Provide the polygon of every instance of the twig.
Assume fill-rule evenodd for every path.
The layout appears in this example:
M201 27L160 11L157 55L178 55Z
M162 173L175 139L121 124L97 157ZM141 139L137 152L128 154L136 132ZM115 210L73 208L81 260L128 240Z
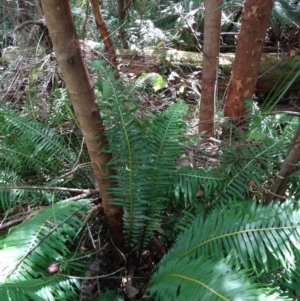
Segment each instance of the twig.
M16 32L23 28L24 27L28 25L38 25L45 26L45 19L41 19L36 21L30 20L26 21L21 24L20 25L16 27L14 31Z
M5 223L1 223L0 226L0 230L4 229L20 222L24 221L24 220L29 218L35 213L31 213L31 214L17 218Z
M106 278L115 274L125 269L124 268L124 267L116 271L106 275L91 277L84 277L72 276L64 274L62 274L58 273L57 275L73 279L82 279L87 280L92 279L90 280L95 279Z

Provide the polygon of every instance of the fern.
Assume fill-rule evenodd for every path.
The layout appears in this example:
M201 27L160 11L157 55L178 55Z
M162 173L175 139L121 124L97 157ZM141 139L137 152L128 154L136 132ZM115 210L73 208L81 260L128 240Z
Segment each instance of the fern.
M105 86L98 84L98 89L102 91L103 99L101 103L101 109L106 113L102 116L106 129L106 135L109 140L109 152L113 153L113 158L109 165L117 173L112 178L116 186L109 191L114 195L112 202L124 208L124 223L126 239L131 246L139 246L142 250L147 244L158 224L160 212L166 207L166 191L173 181L172 177L175 172L175 161L182 151L180 141L186 129L183 119L187 111L187 106L181 101L170 106L169 110L155 116L150 113L144 115L143 125L136 115L137 105L135 101L127 96L123 88L119 88L119 82L114 79L111 72L96 62L93 66L105 74Z
M272 13L275 18L280 21L281 28L285 25L289 25L296 24L298 23L299 15L299 8L296 7L295 2L296 1L276 0L274 3ZM271 22L272 24L272 19Z
M214 201L222 202L226 202L234 196L238 198L242 199L247 191L250 190L251 182L254 183L257 189L261 189L262 185L274 170L274 164L271 163L276 160L278 148L282 144L280 140L275 141L267 137L256 144L252 144L250 148L247 144L243 145L236 145L228 148L221 158L226 167L225 170L227 181L224 182L224 186L219 192Z
M118 294L118 292L110 290L107 290L103 293L102 293L100 298L95 300L96 301L124 301L124 298Z
M72 300L68 296L72 295L74 299L75 293L72 288L75 281L61 277L54 277L47 275L46 270L50 263L54 262L59 263L63 263L67 258L72 256L72 252L68 249L68 244L72 242L77 232L83 224L77 215L81 215L85 213L87 208L88 200L82 200L75 203L61 201L51 207L41 211L34 212L32 217L21 224L12 228L5 238L0 239L0 292L1 300L8 300L13 295L18 296L13 300L28 300L23 296L30 296L34 293L40 296L40 300L57 300L54 296L59 293L58 288L60 288L60 292L65 291L66 300Z
M281 205L274 203L267 207L253 203L245 207L240 205L212 211L206 218L202 215L197 216L191 225L184 232L180 234L177 241L169 252L159 264L151 279L149 291L158 296L156 300L189 300L190 291L193 291L194 296L203 296L194 299L203 300L240 300L241 295L237 294L229 296L231 291L224 283L236 283L232 286L246 294L242 297L248 300L260 300L263 295L258 286L252 278L251 285L244 275L253 268L257 276L262 271L274 270L283 267L287 276L293 271L297 265L295 254L300 250L299 240L300 216L300 210L294 206L293 202L287 202ZM227 265L223 265L226 258ZM234 266L235 272L231 273ZM167 284L172 280L172 285ZM166 287L163 293L162 287ZM273 294L270 300L275 298ZM261 296L256 295L258 291ZM255 287L255 292L251 290Z
M1 301L22 300L26 301L30 300L43 301L47 300L52 301L61 300L59 301L69 300L73 300L76 295L72 288L78 286L77 281L63 277L57 276L52 276L42 279L38 279L22 281L16 281L8 282L4 284L0 284L0 295Z
M108 131L106 132L110 138L110 149L115 156L110 165L118 173L114 178L117 185L111 192L115 195L113 202L117 205L123 206L125 212L124 217L125 227L127 231L127 238L131 245L140 245L144 247L154 230L158 224L158 217L160 212L166 204L163 203L165 190L172 184L172 172L175 172L174 162L180 153L181 149L176 136L180 134L184 128L180 128L178 120L184 113L184 106L182 102L171 107L170 110L153 120L152 126L147 132L141 130L134 118L131 114L119 110L122 130L120 131L114 127L112 132ZM119 137L117 133L121 134Z
M267 297L261 286L253 281L254 279L245 271L237 271L231 268L229 264L224 260L211 259L199 256L194 262L188 258L173 258L167 262L159 272L154 274L152 282L150 282L149 291L154 296L154 300L165 300L169 301L178 300L199 300L203 301L224 300L271 300L279 300L275 294Z
M174 178L173 187L175 199L177 203L181 200L184 200L185 207L186 206L191 203L194 199L199 188L203 191L203 201L209 202L216 191L218 191L222 188L224 183L226 179L221 173L217 174L214 172L206 171L201 169L197 169L188 167L181 167Z
M78 161L78 157L74 151L63 139L58 133L46 126L38 122L27 119L25 117L5 108L0 108L0 130L2 137L0 144L0 180L3 186L15 186L32 183L36 185L59 186L68 185L77 187L78 185L91 184L86 172L81 169L73 170ZM31 191L26 191L19 195L20 203L22 198L37 199L37 194L41 200L48 200L52 198L48 193L44 192L44 197L39 193ZM0 198L0 208L7 210L7 203L4 196Z

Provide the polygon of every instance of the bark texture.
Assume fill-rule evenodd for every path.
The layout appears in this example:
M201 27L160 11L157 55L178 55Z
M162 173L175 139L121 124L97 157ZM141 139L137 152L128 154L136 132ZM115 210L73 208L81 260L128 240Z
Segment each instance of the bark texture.
M235 125L244 124L243 118L245 115L245 107L243 103L243 99L252 99L254 92L257 79L258 71L266 34L267 28L271 14L273 0L245 0L243 15L240 32L238 36L238 41L236 55L233 67L232 74L227 93L224 108L224 117L230 117Z
M222 0L205 0L205 10L204 33L203 56L202 78L199 123L198 132L204 132L204 137L208 137L213 136L214 128L215 97L217 85L218 62L220 43L221 15L221 10Z
M122 208L108 203L111 197L107 192L106 188L109 186L109 181L103 179L113 173L107 169L106 164L111 158L111 154L101 153L102 148L108 144L105 138L103 125L100 122L100 114L99 109L95 101L94 85L89 76L87 68L84 62L83 55L81 51L70 8L69 1L55 0L41 0L42 7L46 19L57 61L63 75L69 95L71 99L75 114L79 122L86 143L94 174L98 184L102 199L104 210L107 220L110 233L115 244L120 248L124 245L122 223L122 218L123 212Z

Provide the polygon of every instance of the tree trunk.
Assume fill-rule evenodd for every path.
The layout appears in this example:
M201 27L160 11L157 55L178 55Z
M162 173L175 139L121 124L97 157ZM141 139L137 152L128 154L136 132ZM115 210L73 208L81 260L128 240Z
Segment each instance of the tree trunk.
M243 103L243 99L252 99L255 89L260 61L264 44L267 28L271 14L273 0L245 0L244 9L240 32L238 36L238 41L235 60L234 63L231 77L225 101L224 110L224 117L230 117L233 123L237 125L241 125L245 124L245 107Z
M28 8L24 0L18 0L17 3L20 19L20 22L24 23L25 22L31 19L29 15L29 13Z
M213 136L214 128L215 99L217 88L218 61L220 44L221 13L220 7L222 4L222 0L206 0L205 3L204 37L203 52L202 83L201 90L201 96L199 120L199 125L198 129L199 133L204 131L204 137L208 137Z
M118 11L120 27L121 29L120 33L122 44L124 49L129 49L129 46L127 40L127 36L125 31L123 28L125 20L126 15L125 0L118 0Z
M90 0L97 27L102 38L107 52L111 55L111 63L115 70L116 71L115 76L116 78L120 78L119 73L117 67L117 62L115 50L113 47L113 43L112 42L107 28L101 12L101 8L99 4L98 0Z
M300 124L296 131L292 140L292 145L285 160L284 161L278 174L276 177L274 184L271 188L269 193L266 197L266 206L275 199L279 199L284 200L287 186L289 179L290 174L292 173L299 159L300 155Z
M111 236L115 244L121 249L124 245L122 222L122 218L123 212L122 208L108 203L111 198L106 189L111 185L105 178L113 173L105 166L111 160L111 155L100 151L107 146L107 141L104 135L104 130L103 126L100 122L100 115L98 107L95 101L96 98L94 89L94 85L89 76L87 68L84 62L83 55L81 51L70 8L69 1L55 0L41 0L42 8L46 19L57 61L63 75L69 95L73 105L76 117L78 120L86 143L92 166L101 194L105 214L107 218L108 225Z

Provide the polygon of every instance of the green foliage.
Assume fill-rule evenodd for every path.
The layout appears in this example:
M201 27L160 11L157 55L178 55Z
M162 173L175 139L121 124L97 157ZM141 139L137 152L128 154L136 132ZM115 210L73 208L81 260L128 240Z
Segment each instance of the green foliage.
M300 8L299 3L297 5L297 1L277 0L274 3L272 13L273 15L273 20L270 21L272 22L276 21L274 19L277 19L280 23L282 27L285 25L291 25L295 22L296 24L299 20L299 12Z
M144 249L158 224L160 212L167 206L165 192L172 183L172 176L176 170L174 162L182 151L180 142L186 129L183 119L187 111L187 106L181 101L173 105L166 111L157 116L149 114L143 117L143 125L136 115L137 109L136 102L120 92L118 84L111 75L98 61L92 65L104 74L106 79L105 86L103 82L98 87L103 93L103 100L100 105L108 114L103 116L103 121L106 127L106 135L109 140L109 152L113 153L113 158L109 165L117 173L112 178L116 186L111 190L114 196L112 203L124 207L124 227L126 231L126 239L129 244Z
M150 282L149 291L156 296L155 300L189 300L191 295L200 300L239 300L243 298L247 300L278 300L274 295L266 297L271 291L262 287L262 283L258 284L261 271L273 271L279 267L283 267L282 277L289 276L296 270L300 247L299 243L300 213L299 207L295 207L294 202L288 201L282 204L274 203L266 207L255 202L245 205L227 206L222 209L216 209L210 212L208 216L200 213L185 231L180 234L175 244L159 264ZM270 285L272 279L267 279L266 285ZM250 278L252 268L255 272ZM283 300L283 296L278 299Z
M165 300L169 301L176 300L200 300L202 301L221 300L280 300L274 295L267 297L264 293L259 284L255 284L252 277L245 271L237 271L233 269L227 264L225 260L211 259L199 256L196 260L192 261L188 258L174 258L168 261L156 275L155 273L149 287L150 293L154 296L154 300Z
M6 301L17 300L25 301L30 300L43 301L47 300L51 301L62 300L60 301L69 300L73 300L76 295L71 288L77 285L78 287L78 282L71 279L67 279L63 277L55 276L50 276L44 279L39 279L20 281L8 282L4 284L0 284L0 297L2 301Z
M142 88L144 89L149 85L150 85L152 89L156 92L167 86L167 83L161 75L157 73L152 72L150 73L143 73L142 75L137 78L136 83L135 83L138 88Z
M75 171L66 176L61 176L68 171L72 170L78 159L77 155L63 139L61 135L57 134L55 131L44 125L20 116L12 111L4 108L0 108L0 131L2 138L0 144L1 153L0 158L0 172L1 182L7 184L22 184L30 181L39 184L46 183L49 185L55 185L60 186L67 183L75 187L81 182L87 182L87 176L81 171Z
M1 300L27 300L32 297L35 300L74 300L76 293L73 286L79 284L74 279L61 276L50 276L46 271L48 266L54 262L60 265L60 271L63 272L67 267L66 261L74 255L69 248L73 243L78 231L82 226L82 222L77 215L86 213L88 206L88 199L75 202L69 202L61 201L48 208L33 212L32 216L21 224L12 228L8 234L0 240L0 292Z
M95 300L95 301L99 300L100 301L124 301L124 298L117 292L111 290L107 290L103 293L102 293L100 298Z

